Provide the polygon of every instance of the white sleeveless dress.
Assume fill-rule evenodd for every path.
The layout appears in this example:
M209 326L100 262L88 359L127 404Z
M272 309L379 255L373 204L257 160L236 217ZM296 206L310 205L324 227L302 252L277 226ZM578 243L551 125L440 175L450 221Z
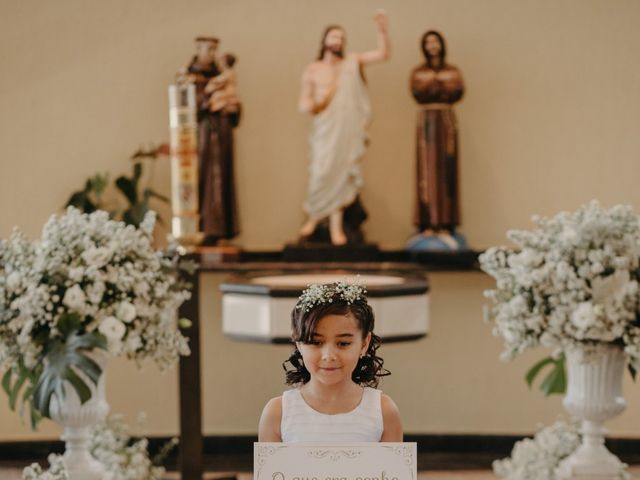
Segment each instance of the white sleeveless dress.
M381 391L365 386L360 404L350 412L335 414L324 414L315 410L305 402L298 388L285 391L282 396L282 408L281 435L283 443L313 442L330 442L334 443L359 442L379 442L383 432L383 420L381 404Z

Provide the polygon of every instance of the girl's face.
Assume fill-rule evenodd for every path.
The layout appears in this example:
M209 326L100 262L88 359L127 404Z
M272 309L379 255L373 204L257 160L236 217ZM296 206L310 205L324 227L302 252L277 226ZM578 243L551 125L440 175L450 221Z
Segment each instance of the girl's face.
M371 332L363 339L362 331L359 327L356 318L349 312L345 315L328 315L319 320L310 343L297 342L297 347L302 355L305 367L310 372L312 380L328 385L334 385L343 382L351 382L351 376L357 365L360 356L366 353L371 337Z

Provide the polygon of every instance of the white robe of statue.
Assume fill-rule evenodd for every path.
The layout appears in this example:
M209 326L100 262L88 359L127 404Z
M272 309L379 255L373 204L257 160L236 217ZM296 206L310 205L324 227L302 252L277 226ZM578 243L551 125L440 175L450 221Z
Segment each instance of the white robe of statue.
M310 164L308 193L304 208L309 217L316 220L321 220L337 210L345 208L353 202L363 186L363 181L360 160L366 149L367 137L366 130L371 114L371 107L367 89L361 76L359 64L356 55L349 55L341 64L335 93L328 107L314 117L310 137Z

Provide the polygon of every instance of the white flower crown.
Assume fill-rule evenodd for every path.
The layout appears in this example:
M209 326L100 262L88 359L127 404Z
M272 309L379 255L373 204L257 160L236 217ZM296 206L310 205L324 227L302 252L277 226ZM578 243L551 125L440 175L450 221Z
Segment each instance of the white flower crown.
M338 295L341 300L345 301L349 304L353 304L356 301L365 299L366 291L366 286L340 281L329 284L316 284L308 286L301 294L295 308L305 312L309 312L313 308L318 305L326 303L332 303L335 296Z

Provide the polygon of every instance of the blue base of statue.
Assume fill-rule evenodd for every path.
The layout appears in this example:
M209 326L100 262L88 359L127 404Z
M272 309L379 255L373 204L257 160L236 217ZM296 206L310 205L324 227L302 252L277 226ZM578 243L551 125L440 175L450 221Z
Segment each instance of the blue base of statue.
M406 247L407 251L416 252L428 251L433 252L453 252L470 250L464 236L457 232L453 232L450 237L455 241L455 245L451 245L443 240L437 235L426 235L419 233L413 236L407 241Z

